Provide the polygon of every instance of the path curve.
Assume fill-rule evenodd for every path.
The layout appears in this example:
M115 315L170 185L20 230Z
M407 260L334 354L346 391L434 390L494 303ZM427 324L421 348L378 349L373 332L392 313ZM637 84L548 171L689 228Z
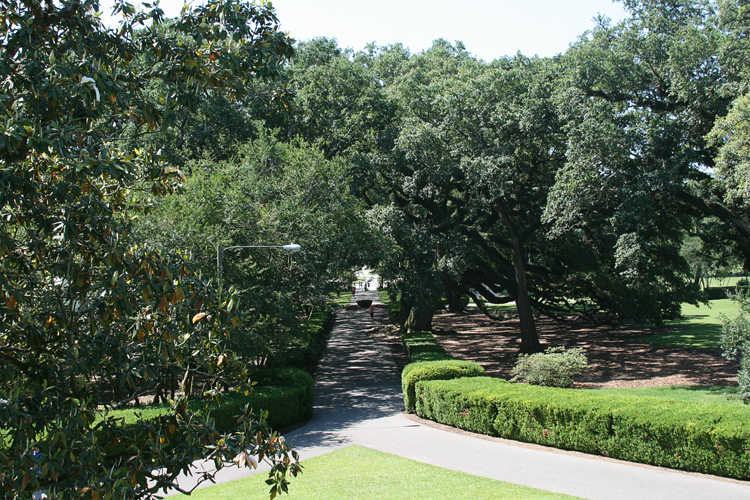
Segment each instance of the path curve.
M367 310L340 310L325 354L317 368L314 415L308 424L286 435L288 441L296 447L303 460L355 444L441 467L554 492L567 494L593 500L750 500L750 483L636 464L477 435L432 424L427 425L404 413L399 377L388 346L372 336L378 323L385 320L385 311L377 308L372 321ZM227 468L219 472L216 482L223 482L250 475L247 469ZM377 298L376 292L359 291L356 298Z

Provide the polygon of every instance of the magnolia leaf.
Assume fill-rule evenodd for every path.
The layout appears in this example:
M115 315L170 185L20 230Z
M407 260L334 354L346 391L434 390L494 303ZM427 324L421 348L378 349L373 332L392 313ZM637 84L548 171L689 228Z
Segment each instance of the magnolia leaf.
M197 323L199 321L206 316L206 313L205 312L201 312L193 316L192 321L193 324Z

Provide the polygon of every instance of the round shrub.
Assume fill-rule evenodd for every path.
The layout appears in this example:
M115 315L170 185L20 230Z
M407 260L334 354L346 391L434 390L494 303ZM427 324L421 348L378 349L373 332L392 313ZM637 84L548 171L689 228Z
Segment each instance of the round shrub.
M554 387L569 387L573 385L575 375L579 374L588 366L586 357L581 348L575 348L566 350L562 347L550 347L543 353L529 354L520 354L517 362L512 371L513 377L511 381L522 381L530 384Z

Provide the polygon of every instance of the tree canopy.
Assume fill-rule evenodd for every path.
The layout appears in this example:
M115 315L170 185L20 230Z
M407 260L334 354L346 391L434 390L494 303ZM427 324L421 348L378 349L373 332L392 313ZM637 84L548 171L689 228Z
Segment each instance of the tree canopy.
M231 374L242 379L245 369L221 341L228 326L239 320L230 300L221 301L182 255L146 251L131 239L132 215L149 210L153 197L173 192L183 176L150 148L127 148L128 127L143 135L171 128L180 112L195 112L211 93L241 97L255 79L275 77L293 52L291 40L280 31L272 9L236 1L210 1L165 24L160 8L137 12L131 4L118 0L113 10L123 19L116 31L101 26L97 2L0 1L0 190L0 318L0 431L3 468L0 485L4 497L29 498L39 490L54 498L145 498L168 486L198 458L212 458L219 466L245 451L266 456L273 464L271 479L274 491L286 489L287 474L299 470L288 447L271 440L270 430L255 416L244 415L235 433L223 435L208 421L197 420L179 402L165 418L125 427L100 410L122 405L148 390L163 372L183 370L189 357L192 368L212 380Z

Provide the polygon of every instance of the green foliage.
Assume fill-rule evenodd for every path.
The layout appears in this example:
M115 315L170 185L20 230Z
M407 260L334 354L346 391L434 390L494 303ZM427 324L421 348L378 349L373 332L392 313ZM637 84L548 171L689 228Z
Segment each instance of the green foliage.
M739 387L738 397L746 404L750 403L750 294L738 287L736 294L730 298L739 305L740 310L738 316L731 319L726 316L722 316L722 334L720 343L723 350L723 355L728 359L739 359L740 367L737 375Z
M233 391L224 392L219 399L208 399L190 398L182 409L195 426L206 425L222 434L229 433L235 429L242 415L261 424L265 439L270 439L270 429L278 430L311 417L313 408L314 381L308 373L301 369L288 368L255 372L252 378L258 382L247 394ZM97 429L97 438L106 439L107 433L112 431L124 436L134 432L141 432L154 428L166 431L169 437L164 439L165 451L179 446L187 438L169 427L176 424L173 415L174 408L172 404L162 404L101 412L96 417L98 422L102 422L103 426ZM107 454L127 456L137 453L137 441L121 439L107 449ZM116 426L109 429L108 425Z
M523 441L606 456L613 458L742 479L750 478L750 430L745 423L750 415L746 407L716 403L686 402L648 397L599 395L597 391L553 388L514 384L494 378L476 377L463 379L423 381L416 385L417 413L441 422L487 430L490 420L492 429L488 434Z
M581 348L575 348L566 350L562 347L549 347L544 353L526 354L519 354L518 359L511 372L513 376L512 381L521 381L529 384L556 387L569 387L573 385L575 376L579 374L588 366L585 354Z
M750 176L750 95L744 95L736 99L727 115L718 119L708 138L713 144L721 146L716 159L718 181L723 184L726 190L725 201L731 205L738 206L747 205L750 198L750 184L748 180Z
M153 198L175 191L184 177L149 147L132 150L123 141L129 127L144 135L172 127L178 113L194 114L209 93L244 94L248 83L262 77L274 77L292 52L291 40L278 30L278 22L271 8L232 0L211 0L170 22L171 30L165 30L160 8L138 12L127 2L117 1L114 9L123 19L116 32L100 25L96 2L0 2L0 226L0 425L3 429L1 490L23 500L44 489L49 497L149 498L189 469L196 458L214 459L219 467L249 447L268 454L274 487L286 488L287 475L299 470L290 450L272 445L268 425L249 415L237 420L237 431L225 434L192 415L182 401L161 420L124 429L108 418L94 425L97 408L122 406L139 395L174 389L178 378L188 381L198 373L209 390L219 388L227 377L244 384L248 373L224 342L230 325L239 320L233 296L218 297L183 254L142 248L132 239L132 218L152 208ZM107 447L114 439L127 444L130 454L108 454ZM149 60L147 69L137 64L137 57ZM222 438L226 446L214 446Z
M327 302L331 293L339 291L340 281L377 241L362 217L360 202L347 191L349 164L340 158L326 159L317 148L298 140L287 143L277 131L268 131L256 123L258 138L240 146L240 155L225 162L202 161L190 163L193 171L181 192L163 199L150 215L139 219L137 236L149 247L161 249L181 249L199 263L206 276L216 275L216 247L283 244L296 242L303 250L290 256L274 249L234 249L224 252L222 282L226 288L234 287L239 300L237 308L246 320L234 330L227 341L230 348L250 364L269 367L285 364L307 367L319 351L320 329L312 325L328 318Z
M197 416L206 419L209 415L216 420L216 428L221 432L230 432L234 425L233 419L247 404L256 413L267 412L266 423L275 430L309 418L313 412L314 380L306 371L295 368L281 368L254 372L251 376L257 384L246 394L234 391L223 392L220 400L192 398L187 401L187 408ZM171 404L165 404L134 407L110 411L106 414L113 420L121 421L126 424L132 424L141 421L153 420L170 412Z
M425 331L405 332L401 336L404 347L411 363L428 361L447 360L452 358L436 340L431 332Z
M484 375L484 368L476 363L467 361L448 359L438 361L425 361L416 363L412 363L404 367L401 375L402 385L402 390L404 398L404 405L407 412L414 412L418 403L416 398L415 387L418 382L424 380L443 380L464 377L474 377Z
M297 368L287 367L285 368L278 368L256 372L251 375L252 379L257 381L259 387L275 386L286 387L291 387L302 390L299 404L294 404L294 402L287 402L298 409L293 411L299 412L299 418L291 422L283 424L284 425L311 418L313 409L314 397L314 379L307 371Z
M652 397L689 402L742 405L735 397L738 388L725 386L699 386L673 385L671 386L631 387L619 388L596 389L595 393L603 395L628 395Z

